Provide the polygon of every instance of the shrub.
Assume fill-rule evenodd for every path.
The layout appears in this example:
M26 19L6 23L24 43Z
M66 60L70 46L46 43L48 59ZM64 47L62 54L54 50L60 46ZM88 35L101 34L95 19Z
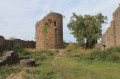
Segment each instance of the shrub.
M0 48L0 56L2 56L3 51L7 51L12 50L12 48L7 46L3 46L1 47Z
M13 48L13 52L14 51L19 53L21 57L24 57L30 55L30 52L25 50L22 48L18 46L17 46Z
M16 52L23 52L24 51L23 48L22 48L18 46L17 46L12 49Z
M107 61L116 61L120 60L120 47L113 47L109 48L103 51L99 49L94 50L90 53L86 54L74 55L71 57L76 57L80 60L94 60Z

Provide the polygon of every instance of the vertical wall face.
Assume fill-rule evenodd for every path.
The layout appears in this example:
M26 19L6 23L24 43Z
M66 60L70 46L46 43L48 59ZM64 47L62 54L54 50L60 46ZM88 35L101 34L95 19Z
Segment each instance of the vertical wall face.
M5 41L4 37L0 36L0 46L3 46Z
M120 46L120 5L115 12L113 14L113 18L115 22L115 32L116 40L115 38L116 46Z
M63 46L63 19L61 14L55 13L51 13L49 14L39 22L36 24L36 47L37 49L48 48L62 48ZM44 30L47 24L47 27L48 25L46 34L44 34Z
M104 35L102 39L102 44L106 46L106 48L108 48L114 46L115 44L114 39L115 41L114 35L115 37L114 32L114 20L113 22L112 20L111 25L108 29Z
M102 43L101 46L102 44L101 48L103 49L104 44L106 49L107 48L115 46L120 46L120 5L115 12L113 14L113 21L112 21L110 26L104 35L103 35L102 39Z
M33 41L26 41L18 39L12 40L7 40L3 38L5 37L1 36L0 37L0 47L5 46L13 48L14 47L18 46L24 48L35 48L35 42Z
M20 46L18 47L27 48L35 48L35 42L33 41L26 41L18 39L15 39L13 42L13 47Z

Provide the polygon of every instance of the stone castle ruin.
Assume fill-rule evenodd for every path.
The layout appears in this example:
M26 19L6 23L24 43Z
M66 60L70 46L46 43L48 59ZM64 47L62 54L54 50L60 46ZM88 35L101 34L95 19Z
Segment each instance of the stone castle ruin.
M3 39L5 38L2 36L0 36L0 47L3 46L13 47L11 48L18 46L24 48L35 48L39 49L46 48L51 48L56 49L63 48L63 17L62 15L57 13L51 12L51 13L46 16L46 17L41 20L42 21L37 22L36 27L36 42L34 41L26 41L18 39L10 40Z
M42 21L37 22L36 27L36 47L37 49L48 48L58 49L59 48L63 48L63 16L62 15L57 13L52 12L49 14L41 20Z
M38 23L37 21L36 28L36 42L32 41L26 41L18 39L12 40L5 40L4 37L0 36L0 46L6 46L4 45L11 47L19 46L23 48L29 48L44 49L44 48L55 49L63 48L63 16L61 14L52 12L50 13L40 21ZM105 34L103 35L101 43L97 44L96 43L96 47L98 47L104 50L105 49L110 47L119 46L120 46L120 5L113 14L113 19L110 26L107 30Z
M97 44L97 47L99 47L103 50L107 48L116 46L120 46L120 5L115 11L113 14L113 19L110 26L107 30L105 34L103 35L102 40L100 44Z

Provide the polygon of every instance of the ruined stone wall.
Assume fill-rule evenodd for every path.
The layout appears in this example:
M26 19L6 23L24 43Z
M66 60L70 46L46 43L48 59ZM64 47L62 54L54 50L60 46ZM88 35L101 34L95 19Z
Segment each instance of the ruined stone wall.
M113 17L115 28L115 46L120 46L120 5L114 13L113 12Z
M0 36L0 46L4 46L13 47L11 48L18 46L24 48L35 48L35 42L33 41L26 41L18 39L12 40L5 40L4 37Z
M105 34L103 35L101 45L101 49L103 49L105 45L105 49L106 48L117 46L120 46L120 5L113 14L113 20L111 21L111 25L110 26L107 30Z
M44 18L36 24L36 47L37 49L48 48L63 48L63 18L61 14L55 13L54 14L53 12L49 14ZM43 34L43 30L45 26L46 23L48 26L47 30L47 34L45 35Z
M10 65L14 63L19 60L19 58L18 53L11 51L6 51L2 53L4 54L2 55L4 56L0 57L0 66Z
M100 48L101 47L101 43L97 43L96 45L95 43L95 48Z
M4 37L2 36L0 36L0 47L4 45L5 41Z
M20 46L18 47L27 48L35 48L35 42L33 41L26 41L18 39L15 39L13 42L13 47Z
M9 47L13 47L13 41L9 40L5 40L5 44L4 45Z
M106 46L106 48L107 48L111 47L115 45L115 43L114 38L115 40L114 35L114 26L112 25L114 25L112 21L111 24L111 25L103 36L102 40L102 44Z

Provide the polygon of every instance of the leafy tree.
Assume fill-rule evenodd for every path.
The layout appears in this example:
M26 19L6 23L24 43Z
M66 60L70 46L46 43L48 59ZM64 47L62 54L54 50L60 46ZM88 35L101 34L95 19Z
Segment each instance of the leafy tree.
M75 15L77 14L73 13L73 16L72 16L70 21L67 26L68 28L74 36L75 37L77 42L78 42L78 44L87 48L95 47L94 46L96 42L97 44L97 40L99 40L101 38L102 34L102 29L101 31L102 25L102 24L106 23L107 19L107 16L103 16L102 13L100 13L94 16L88 15L83 15L85 16L79 15Z

